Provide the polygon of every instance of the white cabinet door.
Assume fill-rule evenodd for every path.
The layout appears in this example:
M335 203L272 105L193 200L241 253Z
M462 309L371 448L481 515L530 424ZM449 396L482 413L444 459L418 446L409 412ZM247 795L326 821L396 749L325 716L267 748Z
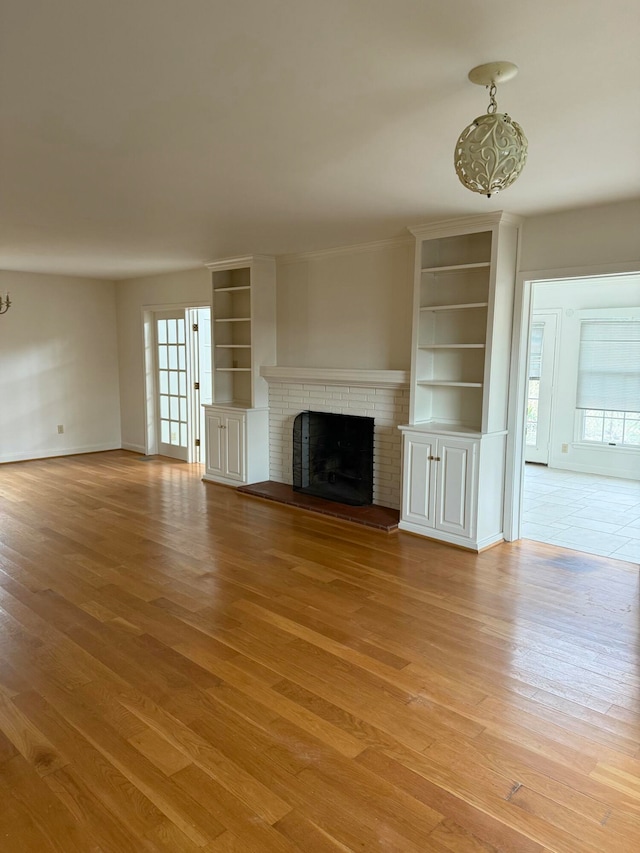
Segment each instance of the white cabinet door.
M206 429L207 455L206 472L213 477L225 480L233 480L243 482L245 477L245 414L209 408L206 415Z
M435 528L446 532L468 537L472 535L472 501L474 485L474 469L476 446L475 442L452 438L441 438L437 440L434 471L437 480L435 489L436 497Z
M424 435L413 435L405 434L404 458L403 499L403 516L405 520L427 527L434 527L435 503L435 496L432 480L432 466L435 453L435 440L432 436Z
M425 529L425 535L437 535L438 531L452 536L448 541L463 543L462 539L470 539L475 533L474 516L478 441L461 438L404 432L403 520L413 532L420 532L419 528Z
M206 472L203 479L235 486L269 480L269 409L248 409L228 406L206 405L205 409L207 426L206 433L207 449Z
M216 475L220 476L224 475L225 463L225 458L223 436L224 431L222 427L224 419L222 414L217 412L208 411L206 415L206 470L208 474Z
M245 473L245 461L244 442L245 420L243 414L229 414L224 417L222 432L224 436L223 441L226 459L225 476L234 480L244 481Z

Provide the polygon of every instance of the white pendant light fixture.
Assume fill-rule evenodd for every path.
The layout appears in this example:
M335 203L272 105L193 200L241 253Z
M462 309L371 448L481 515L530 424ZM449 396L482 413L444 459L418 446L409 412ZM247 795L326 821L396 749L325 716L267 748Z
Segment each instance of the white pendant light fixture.
M489 89L490 102L486 114L478 117L461 133L455 146L454 163L456 172L462 184L472 191L483 194L488 197L510 186L519 176L526 162L528 143L521 127L505 113L498 113L496 99L497 85L513 78L517 73L518 67L511 62L498 61L477 66L470 71L468 76L470 81Z

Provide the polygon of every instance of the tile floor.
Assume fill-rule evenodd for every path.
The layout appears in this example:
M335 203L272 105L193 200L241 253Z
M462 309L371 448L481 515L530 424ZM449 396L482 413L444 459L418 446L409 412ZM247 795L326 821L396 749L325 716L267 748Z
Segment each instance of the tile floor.
M607 556L640 564L640 481L622 479L549 468L545 466L526 464L525 469L524 501L521 532L523 537L597 555Z

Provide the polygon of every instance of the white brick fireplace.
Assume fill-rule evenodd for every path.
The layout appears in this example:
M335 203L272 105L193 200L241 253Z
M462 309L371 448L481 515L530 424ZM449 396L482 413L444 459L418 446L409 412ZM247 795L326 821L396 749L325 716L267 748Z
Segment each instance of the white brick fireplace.
M397 427L409 421L409 377L407 371L397 370L328 369L314 368L266 367L260 371L269 384L270 480L292 485L293 421L299 413L305 410L374 417L374 504L399 509L401 500L401 434Z

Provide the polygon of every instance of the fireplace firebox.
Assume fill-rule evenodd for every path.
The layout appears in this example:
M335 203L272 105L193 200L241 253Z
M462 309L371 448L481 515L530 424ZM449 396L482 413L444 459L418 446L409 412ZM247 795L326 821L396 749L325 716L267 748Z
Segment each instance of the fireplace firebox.
M293 490L354 506L370 505L373 501L373 468L374 418L309 411L303 411L295 417L293 433Z

